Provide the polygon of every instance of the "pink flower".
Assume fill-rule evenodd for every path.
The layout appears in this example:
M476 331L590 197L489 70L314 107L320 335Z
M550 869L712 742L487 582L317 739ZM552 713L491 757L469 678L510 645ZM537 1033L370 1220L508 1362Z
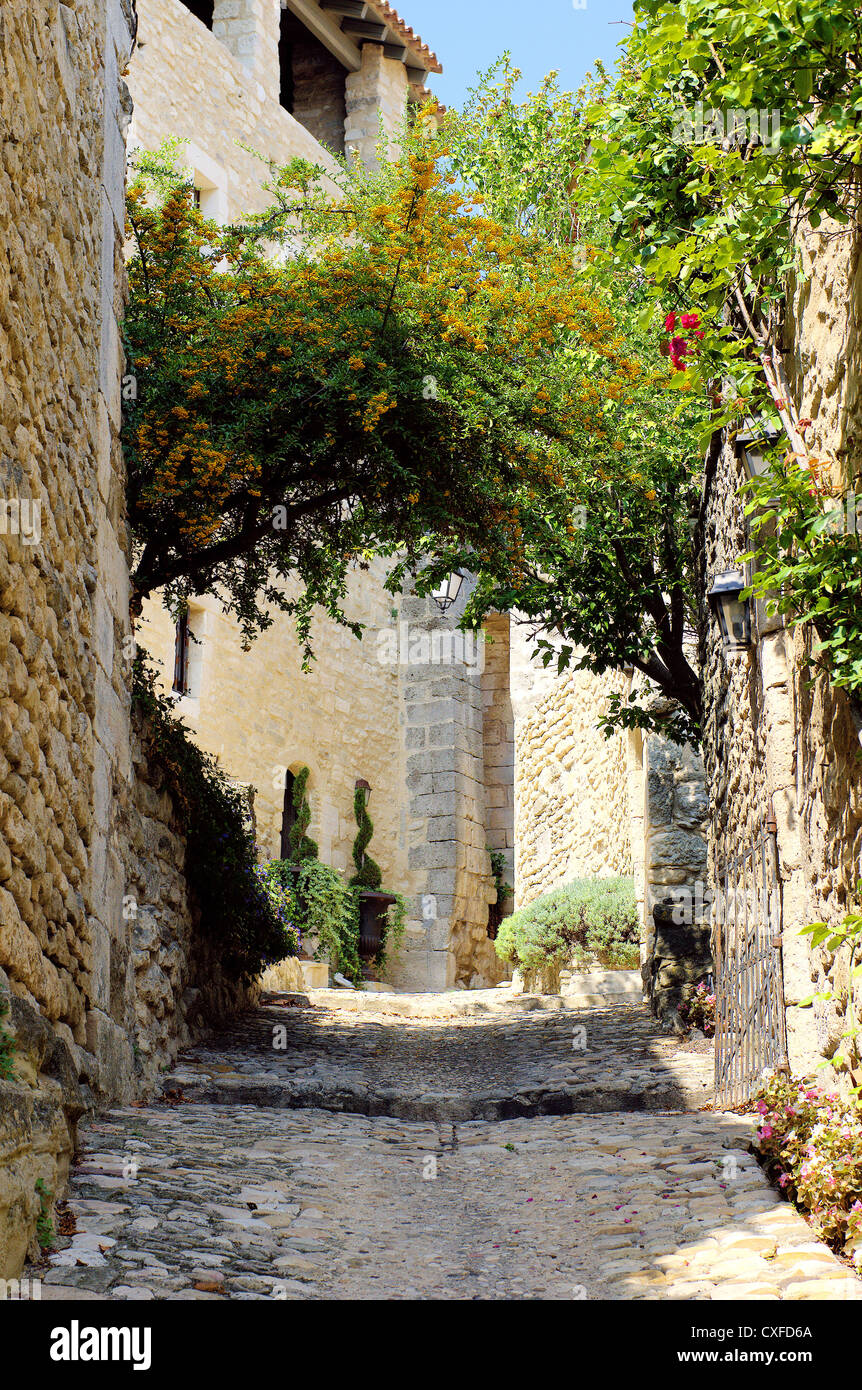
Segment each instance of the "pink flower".
M666 317L664 324L666 331L671 332L675 328L676 322L676 314L673 312L669 312Z
M771 1125L763 1125L759 1132L759 1137L766 1139L772 1137L773 1129Z
M768 1108L766 1103L762 1099L757 1102L756 1108L761 1114L765 1114Z
M696 329L699 324L699 313L688 313L681 316L681 326L685 329Z
M681 357L689 353L690 349L685 338L679 337L675 337L670 340L671 356L675 355Z

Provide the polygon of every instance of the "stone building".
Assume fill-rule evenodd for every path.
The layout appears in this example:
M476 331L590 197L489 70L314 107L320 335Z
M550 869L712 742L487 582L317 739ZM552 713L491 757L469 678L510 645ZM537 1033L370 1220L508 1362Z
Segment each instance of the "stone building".
M726 650L713 619L706 635L704 661L706 717L704 747L710 794L709 879L715 891L714 917L725 917L726 960L742 984L719 983L738 1048L747 1035L756 1064L780 1061L785 1042L792 1070L808 1069L823 1056L832 1057L860 1009L858 982L854 1009L846 947L834 957L811 949L799 929L813 921L839 922L855 901L862 870L862 768L859 709L818 670L812 626L790 627L755 604L751 643L742 651ZM844 501L860 491L862 420L859 385L862 356L859 328L862 299L858 231L826 225L801 239L802 268L789 299L784 349L790 387L800 418L813 421L805 440L811 456L827 460L831 485ZM704 506L704 587L709 588L718 573L738 567L738 557L749 549L749 531L738 489L746 478L742 448L727 438L717 441L709 460ZM755 894L749 881L754 850L766 856L766 886L757 878ZM787 1005L778 1021L768 1016L773 981L778 1002ZM761 981L745 1007L741 991ZM757 967L750 962L756 940L763 959ZM747 1012L751 1024L741 1027L738 1019ZM741 940L748 931L748 960Z
M230 775L254 787L258 842L263 858L283 853L292 776L308 765L312 833L324 861L348 871L354 834L353 793L357 778L371 783L372 853L383 869L384 887L405 893L411 905L404 945L390 972L396 986L428 989L491 983L505 976L488 935L488 907L495 898L488 848L502 850L523 902L576 873L624 871L630 860L622 745L615 745L612 774L601 767L605 741L592 728L600 702L597 684L567 686L540 708L538 672L516 640L514 672L508 615L489 619L483 644L454 635L468 587L445 617L432 600L405 593L397 603L384 590L382 565L353 577L346 612L366 628L362 642L323 617L315 626L315 665L305 674L290 619L281 617L244 653L237 625L210 599L192 602L176 705L203 747L217 755ZM278 163L298 154L326 167L333 151L375 160L380 126L394 137L409 101L419 99L440 63L386 4L369 4L364 20L350 17L356 6L280 0L219 0L207 5L171 0L140 0L138 51L131 79L135 110L131 139L142 147L155 147L168 136L181 137L205 212L223 221L266 203L260 186L267 169L248 149ZM166 688L175 684L177 643L186 640L159 602L147 603L136 636L160 663ZM553 705L560 747L536 731ZM516 815L523 832L519 863L515 864ZM567 807L577 803L576 827L566 825ZM534 784L541 771L544 801L538 805Z

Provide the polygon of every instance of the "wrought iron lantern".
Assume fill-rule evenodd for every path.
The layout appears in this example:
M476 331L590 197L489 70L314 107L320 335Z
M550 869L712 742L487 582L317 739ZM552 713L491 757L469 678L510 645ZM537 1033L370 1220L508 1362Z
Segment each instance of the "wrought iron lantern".
M432 591L431 595L441 612L446 612L451 605L456 601L462 585L464 576L460 570L456 569Z
M746 586L745 574L740 570L729 570L717 574L707 596L713 612L718 620L724 648L730 651L745 651L751 644L751 611L749 603L739 597Z
M366 779L358 778L355 782L355 791L361 790L364 794L364 800L366 807L369 804L372 790L370 783Z
M783 430L777 422L764 417L746 420L743 429L736 436L736 443L740 450L747 477L751 479L762 477L768 470L767 455L781 437Z

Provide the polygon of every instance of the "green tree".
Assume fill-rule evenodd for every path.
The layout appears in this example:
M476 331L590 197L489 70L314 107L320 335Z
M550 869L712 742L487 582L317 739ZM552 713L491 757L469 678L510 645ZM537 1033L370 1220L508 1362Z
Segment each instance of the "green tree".
M293 613L308 657L310 616L315 603L341 621L348 568L397 550L413 565L453 539L482 551L518 554L521 492L553 489L568 446L600 429L602 418L567 350L579 341L601 360L595 372L610 383L621 372L620 353L569 275L571 252L483 216L446 171L447 137L422 121L405 133L404 154L375 173L346 167L333 183L322 170L295 160L272 177L272 208L241 226L222 229L200 217L189 184L172 172L171 157L149 156L129 192L130 302L124 328L126 352L138 386L123 427L129 477L129 517L135 543L134 608L159 589L173 607L192 594L214 594L240 621L246 641L269 623L273 609ZM556 381L553 395L536 405L549 375Z
M638 670L670 701L669 708L641 698L614 697L604 724L608 733L620 725L656 728L683 742L700 736L701 687L692 657L697 621L693 535L702 466L699 442L709 405L682 390L678 372L667 369L675 338L665 327L638 268L613 265L613 230L606 210L583 190L591 139L580 99L561 91L551 73L537 94L519 102L513 94L519 75L507 57L481 78L463 113L449 117L453 165L463 183L480 191L490 216L573 252L573 276L605 323L608 336L626 349L630 377L624 391L614 383L587 386L603 422L587 441L567 440L566 487L530 496L522 516L525 547L514 566L508 554L472 558L480 576L466 619L477 623L490 608L517 609L546 633L537 640L546 660L599 673L630 666ZM568 350L587 382L598 365L599 354L578 343ZM694 329L687 341L700 348Z

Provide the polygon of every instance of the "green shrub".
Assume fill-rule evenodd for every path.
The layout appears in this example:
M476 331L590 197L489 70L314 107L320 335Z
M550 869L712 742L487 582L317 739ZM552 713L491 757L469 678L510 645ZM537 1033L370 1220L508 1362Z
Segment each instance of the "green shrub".
M175 717L170 699L156 691L154 674L142 652L134 663L132 687L133 703L148 717L147 752L152 764L161 767L186 839L186 879L200 914L202 931L219 943L223 970L230 977L248 979L257 976L265 965L282 959L290 951L290 941L260 875L248 807L242 792L231 784L212 756L197 748L183 722Z
M299 929L318 938L315 959L327 955L333 971L338 970L359 987L362 978L359 956L359 930L358 897L348 888L339 872L314 858L302 862L296 885L296 916Z
M8 1080L14 1078L14 1057L16 1045L15 1038L2 1027L2 1021L9 1013L10 1009L8 997L0 994L0 1079Z
M352 853L356 871L350 881L352 887L379 890L382 880L382 872L378 864L366 853L367 847L373 835L373 824L368 813L366 792L364 788L356 787L354 797L354 812L358 827L358 831L353 844Z
M306 834L311 818L310 806L306 793L310 770L306 765L296 774L292 791L292 803L295 814L295 820L289 832L290 862L299 863L309 859L317 859L319 852L318 844Z
M501 924L495 944L498 956L525 971L556 969L596 957L603 964L620 968L634 968L639 960L639 924L633 878L579 879L550 892L506 918Z
M297 912L293 889L293 881L288 862L283 860L274 860L258 866L256 872L266 891L285 937L285 957L298 955L301 937L297 922Z

